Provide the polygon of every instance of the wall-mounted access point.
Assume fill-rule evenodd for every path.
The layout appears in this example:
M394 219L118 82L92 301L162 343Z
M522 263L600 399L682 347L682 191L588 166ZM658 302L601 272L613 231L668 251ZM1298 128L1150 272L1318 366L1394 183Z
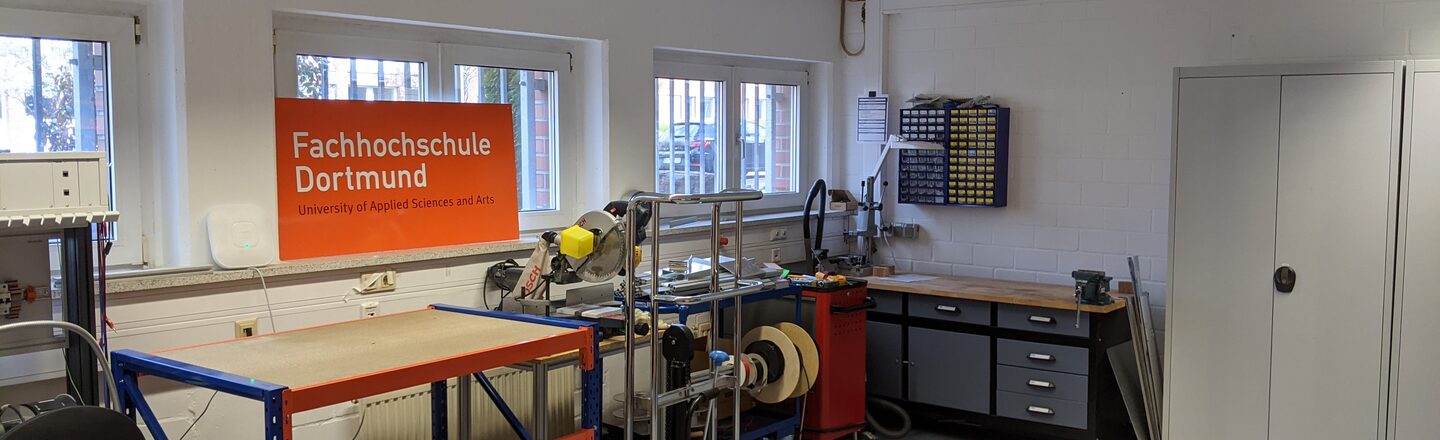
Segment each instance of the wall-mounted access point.
M207 230L213 263L224 269L241 269L264 266L274 261L276 255L273 234L263 210L258 205L244 204L214 206L207 215Z
M258 320L254 318L241 320L234 321L234 329L235 337L238 338L250 337L258 335Z

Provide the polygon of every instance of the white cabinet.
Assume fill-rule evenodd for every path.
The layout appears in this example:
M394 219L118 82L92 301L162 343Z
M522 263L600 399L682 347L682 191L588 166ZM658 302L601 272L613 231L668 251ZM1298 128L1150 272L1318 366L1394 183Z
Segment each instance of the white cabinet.
M1440 119L1440 63L1415 63L1407 89L1411 95L1406 121L1407 136L1402 213L1401 259L1398 272L1394 378L1392 389L1392 439L1432 439L1440 429L1440 417L1436 414L1440 405L1440 318L1440 238L1440 125L1435 122Z
M1389 335L1389 319L1398 183L1401 62L1383 62L1320 66L1253 66L1178 70L1172 209L1171 283L1168 302L1165 410L1166 439L1362 439L1382 436Z

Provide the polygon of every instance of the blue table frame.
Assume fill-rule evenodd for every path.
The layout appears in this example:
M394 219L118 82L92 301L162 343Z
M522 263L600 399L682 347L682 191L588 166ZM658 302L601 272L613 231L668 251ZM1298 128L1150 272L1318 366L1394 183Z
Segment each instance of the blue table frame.
M265 439L270 440L288 440L292 438L291 417L293 413L350 400L349 396L339 396L336 391L342 389L351 394L361 390L372 395L427 383L432 385L432 438L447 439L447 380L452 377L474 375L520 438L530 440L531 436L484 375L482 371L548 355L579 349L581 373L581 430L563 439L598 439L601 406L602 359L599 353L599 340L595 323L437 304L429 307L434 310L565 328L576 330L520 343L483 350L460 357L419 364L402 369L351 378L322 386L287 387L133 350L120 350L111 354L111 371L120 390L121 411L132 418L143 419L155 440L168 440L138 385L140 375L163 378L259 401L264 405Z

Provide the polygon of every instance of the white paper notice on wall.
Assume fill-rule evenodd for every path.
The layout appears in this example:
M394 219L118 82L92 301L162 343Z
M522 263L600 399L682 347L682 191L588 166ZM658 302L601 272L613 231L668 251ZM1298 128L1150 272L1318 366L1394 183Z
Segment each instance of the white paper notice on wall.
M871 143L882 144L886 142L887 136L888 95L880 94L868 94L859 97L857 103L857 143Z

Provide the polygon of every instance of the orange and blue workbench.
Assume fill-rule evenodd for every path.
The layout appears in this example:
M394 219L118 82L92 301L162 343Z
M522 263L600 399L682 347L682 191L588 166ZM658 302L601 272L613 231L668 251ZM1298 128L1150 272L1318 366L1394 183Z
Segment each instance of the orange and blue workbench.
M291 417L296 413L426 383L431 384L433 439L447 439L447 379L473 375L495 403L520 438L530 440L529 434L484 375L483 371L574 350L579 351L582 385L581 429L563 439L598 439L602 369L594 323L436 304L426 309L149 353L123 349L112 353L112 368L121 396L123 413L143 420L155 440L167 439L136 381L143 376L162 378L256 400L264 405L265 440L291 440L292 433Z

